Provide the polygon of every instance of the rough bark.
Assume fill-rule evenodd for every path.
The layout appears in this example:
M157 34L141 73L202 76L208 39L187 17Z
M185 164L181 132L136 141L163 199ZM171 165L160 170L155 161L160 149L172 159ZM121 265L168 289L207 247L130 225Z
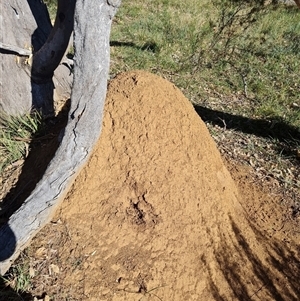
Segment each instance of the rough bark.
M21 207L0 230L0 274L4 274L18 255L28 244L33 237L50 219L78 173L88 158L95 143L100 135L103 111L106 93L109 67L109 42L111 23L113 17L121 1L117 0L77 0L75 11L74 40L75 51L74 66L74 81L72 91L70 115L62 142L53 159L50 163L42 179L30 196Z

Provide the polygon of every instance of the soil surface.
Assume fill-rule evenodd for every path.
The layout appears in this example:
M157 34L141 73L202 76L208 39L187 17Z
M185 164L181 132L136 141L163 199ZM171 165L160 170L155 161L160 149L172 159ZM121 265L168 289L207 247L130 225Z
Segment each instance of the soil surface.
M41 298L46 295L55 300L170 300L174 301L191 300L298 300L300 293L300 252L299 248L300 234L297 220L292 220L288 211L282 204L282 198L269 189L252 182L247 167L237 166L222 158L205 125L201 120L190 103L174 85L158 76L140 71L135 71L118 75L109 86L101 137L88 163L76 180L52 222L43 229L33 241L28 251L33 286L32 294Z

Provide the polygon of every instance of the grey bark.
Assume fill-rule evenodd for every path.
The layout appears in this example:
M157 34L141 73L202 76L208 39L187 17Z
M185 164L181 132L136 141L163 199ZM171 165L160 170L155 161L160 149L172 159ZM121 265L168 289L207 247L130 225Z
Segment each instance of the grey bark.
M36 99L39 94L35 90L34 84L31 79L31 69L32 65L25 54L19 53L20 50L37 53L45 43L51 32L52 28L47 9L44 3L38 0L8 0L0 2L0 22L1 26L0 37L0 59L1 63L0 72L0 110L12 115L23 114L29 112L33 106L38 106L40 102ZM50 89L52 103L53 97L61 98L69 95L72 81L72 76L66 66L60 65L58 69L54 74L54 85L52 82ZM59 83L59 91L53 90ZM63 96L58 93L64 91ZM52 104L49 110L53 111ZM8 49L8 44L13 49Z
M112 19L121 1L103 0L77 0L75 12L74 39L75 52L74 65L74 81L72 90L70 115L62 142L53 159L50 163L42 179L30 196L21 207L0 230L0 274L4 274L19 254L29 243L33 237L51 218L59 204L63 199L68 189L88 158L95 143L100 135L104 105L106 94L109 66L109 39Z
M50 33L46 41L40 49L36 52L34 52L32 60L31 76L32 96L33 107L37 109L43 113L44 117L52 116L54 115L53 92L54 85L52 80L54 73L54 71L58 66L68 46L69 40L73 29L75 4L76 0L58 0L58 4L56 17L54 27Z

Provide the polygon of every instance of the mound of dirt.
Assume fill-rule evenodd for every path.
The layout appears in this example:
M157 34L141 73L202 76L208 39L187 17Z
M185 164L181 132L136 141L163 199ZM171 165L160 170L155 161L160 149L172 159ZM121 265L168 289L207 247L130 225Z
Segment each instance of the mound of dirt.
M296 300L300 293L298 284L299 274L299 251L292 240L285 244L277 238L264 237L248 220L247 214L241 205L245 197L240 195L205 125L201 120L190 103L173 84L157 76L139 71L118 75L109 86L101 137L86 167L82 170L52 223L43 230L34 241L31 250L41 262L50 257L53 261L49 267L56 280L49 292L46 278L40 277L40 293L46 292L56 300L62 300L62 295L72 300L173 300Z

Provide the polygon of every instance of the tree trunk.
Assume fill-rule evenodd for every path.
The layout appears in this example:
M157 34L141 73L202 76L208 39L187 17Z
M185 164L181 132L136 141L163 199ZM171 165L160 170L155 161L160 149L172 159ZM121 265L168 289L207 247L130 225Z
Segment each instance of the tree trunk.
M50 163L42 179L18 211L13 214L7 223L0 228L0 274L4 274L18 255L29 243L33 237L51 218L60 202L62 201L70 186L88 158L95 143L98 139L101 131L102 117L106 93L109 68L109 55L110 51L109 40L112 19L121 1L117 0L77 0L75 11L74 40L75 51L74 70L74 77L69 118L63 139L53 159Z
M34 107L42 110L45 115L53 115L53 99L61 99L69 96L72 79L68 68L61 64L55 73L52 81L53 70L57 67L61 59L54 55L50 47L48 47L48 52L45 51L44 43L49 44L55 32L60 30L59 35L61 35L62 22L58 22L53 32L48 12L44 2L37 0L8 0L2 2L0 6L0 19L2 23L1 30L2 34L0 38L0 58L2 65L0 72L0 110L12 115L23 114L28 112ZM68 40L65 33L63 36L64 40L60 47L60 51L54 51L62 56L62 48L67 46ZM54 67L51 73L45 64L47 62ZM65 31L70 35L70 25L67 25ZM66 17L64 24L70 23L70 17ZM41 74L40 69L45 68L45 72ZM27 57L29 53L35 54L31 57ZM32 77L31 69L33 69L34 76ZM52 54L53 60L48 59ZM59 88L54 92L55 86ZM53 43L57 48L58 43ZM67 3L76 1L66 1ZM66 9L63 4L62 9ZM43 91L47 91L46 95Z
M56 17L54 27L50 33L47 40L37 52L34 51L32 60L31 71L32 101L34 109L35 108L42 112L45 117L54 115L53 96L53 89L54 85L52 80L54 73L67 49L70 37L73 30L74 18L74 12L76 0L58 0L58 4Z

